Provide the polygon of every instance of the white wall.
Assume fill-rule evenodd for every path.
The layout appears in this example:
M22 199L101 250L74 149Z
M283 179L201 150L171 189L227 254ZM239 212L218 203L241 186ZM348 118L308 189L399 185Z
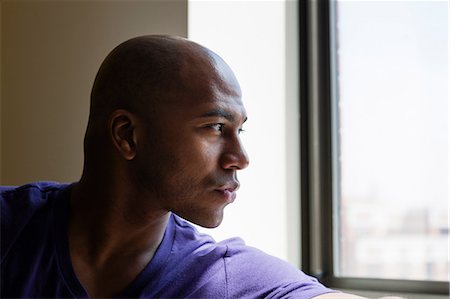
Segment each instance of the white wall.
M101 62L110 50L124 40L139 35L155 33L162 33L187 36L187 1L0 1L2 26L1 31L1 65L0 156L0 184L19 184L40 180L74 181L78 179L81 173L83 161L83 137L88 115L90 90L97 70Z
M247 110L248 118L242 138L250 158L250 167L237 174L242 184L236 201L226 208L224 221L219 228L205 231L219 240L239 235L249 244L298 265L300 252L299 205L299 151L297 57L297 7L295 1L189 1L189 38L210 48L223 57L234 71L241 85L244 104Z

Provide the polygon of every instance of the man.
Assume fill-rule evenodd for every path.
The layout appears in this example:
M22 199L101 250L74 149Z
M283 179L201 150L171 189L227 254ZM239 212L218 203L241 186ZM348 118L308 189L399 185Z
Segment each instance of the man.
M85 138L85 160L83 173L79 182L68 185L44 182L17 187L3 187L1 193L2 230L1 255L1 297L150 298L350 298L354 296L334 292L285 262L244 245L239 238L216 243L208 236L200 234L184 219L205 227L216 227L221 223L225 206L233 202L239 185L236 172L248 166L249 160L238 136L247 117L241 98L240 87L231 70L221 58L206 48L182 38L163 36L145 36L129 40L115 48L104 61L98 73L92 90L89 122Z

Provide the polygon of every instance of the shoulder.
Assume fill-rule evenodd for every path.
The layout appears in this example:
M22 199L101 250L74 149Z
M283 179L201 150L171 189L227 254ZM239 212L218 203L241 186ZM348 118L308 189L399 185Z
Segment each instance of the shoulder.
M248 298L252 297L273 298L312 298L332 291L321 284L317 279L306 274L286 261L270 255L256 248L244 244L242 240L238 239L231 239L223 242L227 247L227 251L225 257L225 265L229 288L230 297ZM242 288L243 284L247 287Z
M314 278L307 275L292 265L276 257L269 255L258 249L247 245L241 238L231 238L217 243L210 235L199 233L194 226L174 215L175 233L175 241L172 249L173 257L170 268L177 274L176 285L180 285L180 289L187 290L198 297L211 297L211 294L225 294L217 297L240 298L310 298L332 291L321 284ZM196 283L192 284L193 277L195 277ZM182 278L187 278L184 284ZM196 290L191 289L195 284Z
M38 213L49 209L50 204L56 196L57 192L67 187L69 185L52 182L37 182L19 186L0 186L0 199L1 221L1 251L3 260L3 254L7 253L9 248L20 233L34 217Z
M0 186L0 198L2 201L2 203L10 199L18 197L25 198L34 198L38 197L43 194L61 189L69 185L70 184L65 184L54 182L46 181L44 182L36 182L23 185L19 186Z
M40 208L46 205L51 198L51 194L67 186L69 184L61 184L53 182L37 182L19 186L0 186L0 201L2 217L2 223L9 220L13 215L10 214L19 213L23 217L33 213Z

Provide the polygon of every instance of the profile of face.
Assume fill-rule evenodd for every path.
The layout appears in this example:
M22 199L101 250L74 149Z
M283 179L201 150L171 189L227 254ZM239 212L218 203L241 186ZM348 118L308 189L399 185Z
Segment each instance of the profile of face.
M215 54L207 50L194 48L185 61L186 65L180 69L180 89L155 104L149 117L141 117L140 121L145 131L137 147L137 153L132 161L138 185L147 191L160 207L204 227L216 227L222 222L224 207L234 201L239 184L237 177L237 171L248 167L249 160L240 139L240 135L243 125L247 118L245 109L241 100L241 90L233 73L226 63Z

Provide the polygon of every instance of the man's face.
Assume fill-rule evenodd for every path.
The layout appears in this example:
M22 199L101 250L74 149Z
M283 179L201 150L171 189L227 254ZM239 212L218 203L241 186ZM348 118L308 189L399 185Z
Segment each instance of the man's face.
M138 155L139 183L155 196L159 206L166 210L171 211L190 221L205 227L216 227L222 222L224 206L234 201L239 185L236 172L248 166L248 158L241 143L239 134L246 119L246 113L241 99L239 86L234 77L226 71L221 74L221 80L210 80L206 82L196 79L191 82L191 86L195 86L195 93L180 93L179 97L158 105L147 128L145 143Z

